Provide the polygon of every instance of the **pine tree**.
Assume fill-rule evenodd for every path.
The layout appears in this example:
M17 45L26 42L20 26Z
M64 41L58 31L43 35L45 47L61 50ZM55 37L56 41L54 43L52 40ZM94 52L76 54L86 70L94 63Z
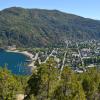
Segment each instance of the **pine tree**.
M40 67L37 67L37 71L34 73L33 74L30 78L28 82L27 91L28 91L26 99L27 98L29 97L30 99L30 95L32 95L36 98L38 99L42 99L45 100L50 99L51 96L55 88L56 87L59 80L58 79L58 74L59 76L58 69L54 66L56 66L56 63L53 58L51 58L45 63L38 66Z
M14 100L16 96L16 95L20 88L20 84L19 83L11 73L5 68L2 69L1 67L0 72L0 100Z
M84 92L80 82L77 80L77 77L73 71L72 71L68 68L64 68L62 75L61 82L60 84L54 92L54 94L53 98L57 100L86 100Z

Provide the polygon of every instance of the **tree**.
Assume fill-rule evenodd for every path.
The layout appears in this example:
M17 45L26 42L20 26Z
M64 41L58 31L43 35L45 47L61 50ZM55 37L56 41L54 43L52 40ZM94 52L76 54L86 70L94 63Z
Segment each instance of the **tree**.
M60 100L86 100L84 92L80 82L78 81L76 76L75 73L68 68L64 68L62 75L61 81L59 85L54 92L53 97L53 99Z
M20 87L18 82L12 74L5 68L2 69L1 67L0 72L0 100L14 100L16 96L17 92L18 92Z
M37 72L36 70L34 74L33 72L33 74L30 78L28 82L27 91L27 97L25 98L30 98L31 95L35 96L35 98L43 100L48 99L50 98L52 94L55 89L55 87L56 87L59 80L58 79L58 74L59 76L58 69L54 66L56 66L56 63L53 58L50 58L46 63L42 64L38 67L37 68Z
M99 71L96 70L96 68L91 68L89 69L88 69L86 73L83 73L81 77L82 85L83 88L87 99L92 100L96 98L98 96L94 96L97 94L98 86L99 88L100 76Z

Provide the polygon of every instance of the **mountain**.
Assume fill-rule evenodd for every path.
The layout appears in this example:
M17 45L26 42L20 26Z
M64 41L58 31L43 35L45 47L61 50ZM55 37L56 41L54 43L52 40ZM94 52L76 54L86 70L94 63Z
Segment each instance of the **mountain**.
M65 40L67 39L74 40L78 40L78 39L82 40L95 39L99 39L100 37L100 21L96 20L93 20L88 18L84 18L76 15L64 13L57 10L53 10L35 9L26 9L18 7L12 7L10 8L5 9L1 11L0 12L0 45L8 45L15 44L19 46L32 47L52 46L58 46L63 45Z

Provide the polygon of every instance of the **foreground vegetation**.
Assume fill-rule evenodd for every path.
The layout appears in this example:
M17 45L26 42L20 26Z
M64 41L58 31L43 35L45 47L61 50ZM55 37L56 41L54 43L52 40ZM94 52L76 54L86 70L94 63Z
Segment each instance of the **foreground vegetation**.
M53 58L50 58L47 62L40 65L37 62L37 69L34 70L32 75L30 77L28 76L16 76L10 73L6 68L0 69L0 100L15 100L17 94L25 94L25 96L24 100L100 100L100 70L95 68L89 68L86 72L79 74L78 74L71 70L71 68L67 67L63 67L65 68L61 71L60 69L56 68L56 63Z
M16 100L16 95L21 93L25 93L24 92L28 78L28 76L16 76L12 74L9 70L6 69L8 68L0 68L0 100Z

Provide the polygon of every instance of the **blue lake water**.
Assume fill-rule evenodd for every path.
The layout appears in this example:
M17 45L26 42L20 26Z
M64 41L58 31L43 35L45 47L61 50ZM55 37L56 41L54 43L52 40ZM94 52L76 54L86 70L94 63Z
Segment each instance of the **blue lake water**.
M6 65L7 69L8 69L13 73L19 75L27 75L31 74L31 70L30 67L26 66L28 65L28 62L25 61L30 59L26 56L22 54L18 53L14 53L10 52L0 51L0 65L1 67L5 67Z

